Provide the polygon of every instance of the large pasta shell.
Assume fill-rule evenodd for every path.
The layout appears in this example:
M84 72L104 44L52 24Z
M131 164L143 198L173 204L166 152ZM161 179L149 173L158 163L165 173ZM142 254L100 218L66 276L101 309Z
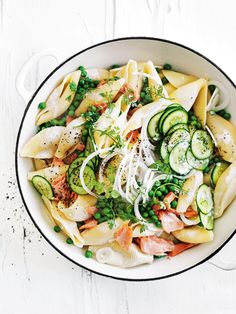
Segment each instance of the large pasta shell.
M43 201L52 217L56 223L61 229L63 233L70 237L73 241L74 245L81 248L84 244L84 241L79 232L76 222L73 222L65 218L63 214L59 212L56 206L55 202L52 202L46 198L47 197L42 196Z
M46 101L46 108L42 110L39 111L36 117L36 125L40 125L53 119L58 117L66 111L69 107L73 100L76 90L80 78L81 72L79 71L75 71L65 76L62 82L51 93ZM73 81L73 90L71 87L70 83L72 83Z
M114 81L112 81L108 82L101 86L97 88L92 92L88 93L75 112L76 116L80 116L79 115L87 110L89 106L96 104L106 103L110 103L114 98L117 94L125 82L125 79L121 78L121 79Z
M193 111L201 123L203 127L205 127L207 114L207 102L208 104L207 98L208 90L208 86L207 81L204 86L201 89L199 93L193 106Z
M187 227L181 230L178 230L171 233L179 240L183 242L196 244L201 243L209 242L213 240L214 236L213 231L209 231L199 226L190 226L192 227Z
M57 149L59 141L63 131L64 131L65 127L59 126L53 126L55 127L46 128L42 130L32 137L23 147L20 152L21 157L37 158L42 159L52 158L54 155Z
M56 157L62 159L66 157L70 152L71 154L71 149L76 148L76 145L81 142L82 135L82 131L84 127L83 125L85 121L82 117L73 120L67 125L62 134L58 146L57 150L55 154Z
M176 102L182 105L185 109L185 110L189 111L193 105L202 87L206 84L206 80L202 78L199 79L195 81L180 87L170 94L170 98L173 99L173 102Z
M58 204L58 208L64 215L68 220L75 221L83 221L91 217L91 215L87 210L87 208L95 205L97 201L96 197L89 195L78 195L78 196L75 202L69 207L65 207L64 203L63 202L59 202Z
M153 255L149 255L141 252L141 251L137 245L133 243L130 246L128 250L123 250L117 242L113 242L100 246L90 246L89 248L94 254L98 262L120 267L125 268L133 267L139 265L147 263L152 263L153 261Z
M196 192L198 188L203 182L203 173L200 171L196 171L192 176L186 179L182 187L182 193L179 195L177 208L176 210L181 213L186 212L187 208L191 205L194 200Z
M107 222L105 222L101 223L94 227L90 229L86 230L81 234L85 242L85 245L102 245L114 239L114 235L116 231L124 222L124 221L119 218L118 218L114 220L114 225L111 229L109 225Z
M225 210L236 197L236 161L234 161L222 174L219 178L216 184L214 192L214 214L215 218L217 218L221 216Z
M168 94L162 82L160 77L155 68L154 64L150 61L148 61L145 67L145 68L144 72L151 76L151 77L148 78L148 84L153 101L160 99L160 98L156 91L158 90L161 85L162 89L162 93L167 99L168 95Z
M196 77L191 75L187 75L183 73L170 70L162 70L162 72L167 79L170 83L172 85L176 88L178 88L189 83L194 81L198 79Z
M234 125L220 116L216 114L212 114L208 113L207 116L207 125L210 129L216 141L220 156L225 160L229 162L233 162L236 158L236 129Z
M39 175L45 178L49 181L52 182L54 179L63 174L65 174L68 169L69 166L67 165L63 165L64 164L60 165L56 165L45 168L44 168L40 170L29 172L27 177L30 182L35 175Z

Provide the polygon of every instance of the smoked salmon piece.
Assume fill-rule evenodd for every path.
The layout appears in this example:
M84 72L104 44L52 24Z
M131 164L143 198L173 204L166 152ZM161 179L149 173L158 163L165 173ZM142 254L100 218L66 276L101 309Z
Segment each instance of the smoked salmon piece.
M132 241L132 228L127 224L129 223L124 223L123 225L119 227L114 236L114 238L120 245L120 246L126 250L128 250L130 245L131 245Z
M86 229L90 229L94 227L98 224L97 220L93 219L94 218L90 218L86 220L84 225L83 225L78 229L82 230Z
M190 248L196 245L197 244L185 243L177 243L179 244L175 244L174 247L173 251L171 251L168 255L172 257L173 257Z
M161 220L162 226L165 232L166 231L168 233L178 230L180 230L184 228L184 224L174 213L166 211L159 211L158 215L160 220Z
M156 236L148 236L146 237L141 237L140 240L140 245L141 251L147 254L158 255L164 254L165 252L169 252L173 250L174 249L174 245L172 241L167 240L160 238Z

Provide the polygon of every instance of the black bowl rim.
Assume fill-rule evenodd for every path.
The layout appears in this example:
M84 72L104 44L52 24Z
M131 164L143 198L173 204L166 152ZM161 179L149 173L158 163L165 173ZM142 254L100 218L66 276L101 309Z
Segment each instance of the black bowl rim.
M15 152L15 167L17 182L21 197L24 205L28 214L33 222L35 226L47 242L59 253L74 264L94 273L102 276L112 278L117 280L139 282L150 281L164 279L172 277L178 275L204 263L218 253L230 240L236 233L236 229L227 239L227 240L212 253L208 256L195 264L180 271L163 276L157 277L132 279L134 278L125 278L104 274L84 266L75 261L69 257L65 254L52 243L42 231L33 218L27 205L21 188L20 183L18 171L18 161L19 141L21 133L22 128L26 114L34 98L39 91L49 78L60 68L69 61L75 57L89 50L99 46L108 44L113 42L131 40L149 40L162 42L171 44L185 49L201 57L207 61L220 71L232 85L236 90L236 86L234 83L224 71L212 61L207 57L193 49L179 43L165 39L160 38L140 36L135 37L126 37L118 38L101 42L84 49L68 58L60 64L46 77L33 94L26 107L24 111L17 136Z

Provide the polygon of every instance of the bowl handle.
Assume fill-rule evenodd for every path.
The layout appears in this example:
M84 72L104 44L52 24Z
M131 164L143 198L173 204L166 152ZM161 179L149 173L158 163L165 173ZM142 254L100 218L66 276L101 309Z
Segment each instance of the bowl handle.
M46 49L34 54L24 63L19 72L16 78L16 88L21 97L23 98L26 103L29 101L32 95L32 92L26 89L25 86L25 80L27 76L27 75L32 67L43 58L49 56L53 57L57 62L58 65L64 58L61 52L56 50L57 49Z
M213 265L218 268L222 270L227 271L235 270L236 268L236 260L232 261L233 262L229 262L222 260L223 259L219 256L217 255L215 256L208 261L209 264Z

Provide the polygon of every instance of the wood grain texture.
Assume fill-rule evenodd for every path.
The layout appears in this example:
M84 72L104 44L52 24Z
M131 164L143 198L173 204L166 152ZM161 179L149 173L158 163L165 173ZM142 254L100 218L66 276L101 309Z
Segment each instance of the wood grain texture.
M205 264L179 276L161 281L133 283L114 280L95 275L76 266L59 255L42 237L32 223L25 211L17 189L14 170L14 155L16 135L25 104L15 90L15 78L21 66L33 53L49 47L58 49L68 56L90 45L101 41L123 36L154 36L177 41L190 46L208 56L219 65L236 81L235 50L235 0L218 1L214 0L99 0L73 0L69 1L47 0L0 0L0 132L1 136L0 157L0 271L0 314L67 314L71 313L90 314L136 314L157 312L164 313L219 313L232 314L236 312L235 286L236 282L236 272L225 272L218 270L211 265ZM34 90L55 65L51 58L40 62L29 74L26 85L29 90ZM219 254L225 259L232 259L235 251L235 238Z

